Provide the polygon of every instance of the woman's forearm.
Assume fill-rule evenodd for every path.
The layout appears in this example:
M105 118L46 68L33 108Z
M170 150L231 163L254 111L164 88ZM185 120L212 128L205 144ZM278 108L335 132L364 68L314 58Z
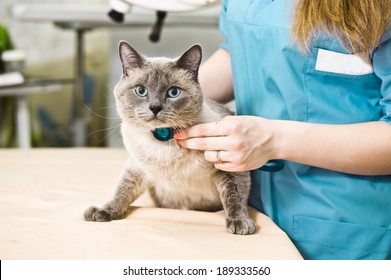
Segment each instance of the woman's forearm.
M230 56L228 52L223 49L219 49L207 60L201 65L199 72L199 80L204 96L213 99L222 103L226 103L234 99L233 91L233 87L231 67Z
M381 121L356 124L342 125L329 125L304 123L289 121L271 121L275 131L274 135L275 139L277 155L275 157L300 163L357 175L391 175L391 125Z

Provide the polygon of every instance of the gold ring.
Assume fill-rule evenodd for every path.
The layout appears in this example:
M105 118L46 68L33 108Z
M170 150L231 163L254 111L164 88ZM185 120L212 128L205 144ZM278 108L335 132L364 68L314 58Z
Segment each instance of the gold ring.
M223 162L220 156L220 151L216 151L216 162L218 163L222 163Z

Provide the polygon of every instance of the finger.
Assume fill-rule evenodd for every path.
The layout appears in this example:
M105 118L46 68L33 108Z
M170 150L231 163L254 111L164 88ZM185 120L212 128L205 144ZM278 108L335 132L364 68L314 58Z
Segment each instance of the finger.
M239 165L229 162L224 162L220 163L214 163L215 168L223 171L232 172L240 172L247 171L245 168Z
M227 151L221 150L217 150L219 151L205 151L204 154L205 160L210 162L214 162L218 163L218 162L219 157L222 162L229 162L230 160L230 153ZM218 155L216 154L219 153Z
M199 138L179 139L178 138L177 143L181 146L185 148L197 150L207 151L228 150L229 144L228 146L229 143L226 138L227 137L206 137L204 138Z
M196 125L186 130L179 131L175 132L174 137L177 139L184 139L202 137L209 137L224 136L225 134L223 125L219 122L215 122L213 123L208 123Z

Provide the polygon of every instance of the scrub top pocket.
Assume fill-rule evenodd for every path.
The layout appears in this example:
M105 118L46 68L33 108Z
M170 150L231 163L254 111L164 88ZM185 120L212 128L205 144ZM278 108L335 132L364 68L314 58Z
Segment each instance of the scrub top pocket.
M298 215L293 216L293 224L294 228L292 237L297 247L301 248L305 243L305 249L300 250L303 255L316 256L322 256L323 259L391 259L391 228L378 227L356 224L331 221ZM335 255L335 248L340 249L338 255Z
M382 115L382 110L379 104L381 97L379 93L379 89L381 81L373 72L372 66L357 56L317 47L313 47L309 56L304 75L304 85L307 98L307 122L338 124L346 124L372 121L376 121L380 119Z
M362 76L374 73L373 67L370 61L363 56L363 54L347 54L331 51L324 49L319 48L317 54L315 70L324 72L349 75L356 76Z

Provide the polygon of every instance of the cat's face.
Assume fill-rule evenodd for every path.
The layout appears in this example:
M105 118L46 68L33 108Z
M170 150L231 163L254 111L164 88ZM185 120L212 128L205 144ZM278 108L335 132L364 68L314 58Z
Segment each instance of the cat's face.
M182 56L177 59L157 58L146 58L136 52L128 43L121 41L119 51L122 64L123 72L121 79L116 86L114 91L118 113L123 121L131 124L145 127L150 130L160 127L171 127L179 129L185 128L191 125L199 113L202 107L202 94L197 79L198 70L202 55L200 46L196 45L187 50Z

